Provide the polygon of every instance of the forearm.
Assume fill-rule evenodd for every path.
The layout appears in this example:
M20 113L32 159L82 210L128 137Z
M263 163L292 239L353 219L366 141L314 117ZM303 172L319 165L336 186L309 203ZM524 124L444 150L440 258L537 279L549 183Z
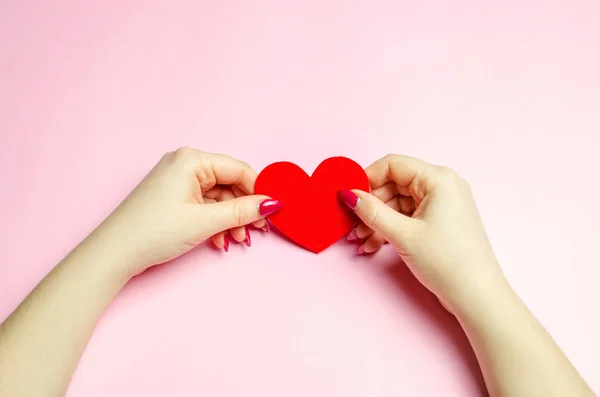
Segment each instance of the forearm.
M542 326L534 317L512 289L507 282L500 282L488 287L481 286L471 299L466 299L454 312L471 342L481 366L488 389L492 397L553 397L586 397L594 394Z
M96 323L106 308L129 278L115 270L119 268L116 257L108 253L101 237L93 234L59 264L52 271L0 327L0 396L20 397L59 396L64 394L77 364Z

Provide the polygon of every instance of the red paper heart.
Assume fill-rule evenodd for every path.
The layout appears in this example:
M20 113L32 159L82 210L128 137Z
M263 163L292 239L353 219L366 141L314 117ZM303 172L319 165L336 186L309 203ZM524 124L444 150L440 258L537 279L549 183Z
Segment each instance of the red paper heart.
M324 160L310 176L298 166L289 162L279 162L269 165L259 174L255 186L255 194L263 194L282 201L284 208L269 216L270 223L286 236L301 246L316 253L320 252L335 242L351 230L358 220L351 211L338 201L337 194L338 190L344 189L348 190L353 189L369 190L369 182L367 176L361 166L355 162L345 157L334 157Z

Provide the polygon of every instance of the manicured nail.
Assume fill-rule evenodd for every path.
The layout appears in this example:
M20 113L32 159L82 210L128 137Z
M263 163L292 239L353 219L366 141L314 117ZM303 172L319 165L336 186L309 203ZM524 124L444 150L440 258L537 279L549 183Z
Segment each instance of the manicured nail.
M269 232L270 232L270 227L268 221L265 221L265 226L263 226L261 230L266 233Z
M225 252L228 252L229 248L229 244L230 244L228 235L226 233L224 236L224 246L223 248Z
M338 197L340 201L341 201L351 209L355 211L359 198L356 194L349 190L339 190L338 193Z
M283 207L283 203L278 200L268 199L261 202L260 202L258 210L259 214L259 216L265 216L269 215L282 208Z
M361 255L365 253L365 251L363 245L361 245L357 248L356 253L357 255Z
M356 228L353 228L349 234L348 233L347 240L350 241L358 240L359 238L356 233Z
M245 228L246 232L246 239L243 241L246 246L249 247L251 246L251 240L250 233L248 228Z

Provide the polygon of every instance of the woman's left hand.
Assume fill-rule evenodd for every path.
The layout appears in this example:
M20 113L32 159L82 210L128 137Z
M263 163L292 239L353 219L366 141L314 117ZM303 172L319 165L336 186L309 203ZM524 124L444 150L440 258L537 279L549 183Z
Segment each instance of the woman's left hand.
M250 234L245 225L251 224L260 229L267 230L266 222L263 218L281 208L281 203L266 196L252 195L257 174L248 164L224 155L202 152L189 148L181 148L173 152L167 153L131 193L103 223L88 238L100 243L106 254L119 256L128 276L138 274L151 266L165 262L179 256L210 237L216 246L228 250L230 236L235 240L250 246Z

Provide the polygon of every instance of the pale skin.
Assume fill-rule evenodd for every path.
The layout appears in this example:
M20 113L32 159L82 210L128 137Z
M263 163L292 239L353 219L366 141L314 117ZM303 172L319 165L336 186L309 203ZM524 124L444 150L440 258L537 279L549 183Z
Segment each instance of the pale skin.
M0 397L42 397L64 395L78 361L98 319L127 281L151 266L169 261L209 238L217 247L224 248L228 237L240 242L247 242L246 225L262 228L266 225L258 206L268 197L252 194L257 174L247 164L229 157L184 148L167 154L112 214L62 261L51 272L0 327ZM376 252L385 242L390 242L413 273L459 321L472 344L482 369L490 396L595 396L561 351L512 290L502 273L491 248L467 183L449 169L432 165L410 157L389 155L366 168L372 188L371 193L353 191L360 199L353 207L363 222L356 228L355 235L364 241L361 246L366 253Z

